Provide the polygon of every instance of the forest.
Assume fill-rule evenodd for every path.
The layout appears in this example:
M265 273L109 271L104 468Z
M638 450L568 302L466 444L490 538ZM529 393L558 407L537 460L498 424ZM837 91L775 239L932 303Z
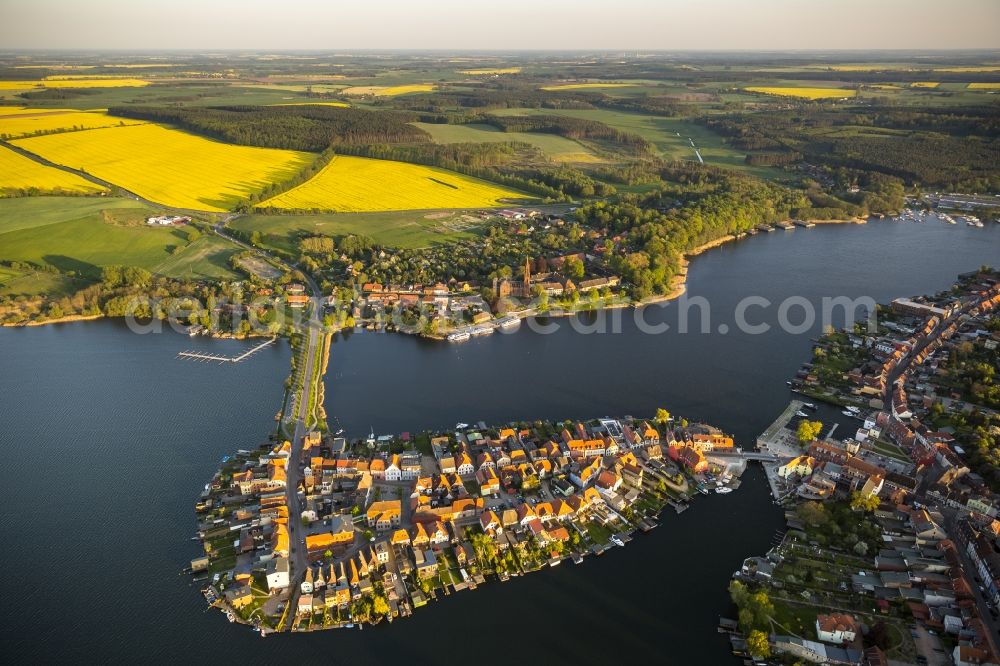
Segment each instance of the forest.
M297 106L152 107L148 106L111 107L108 113L115 116L166 123L219 140L250 146L319 152L331 146L385 143L389 144L428 141L429 137L426 132L408 123L418 119L416 115L396 112L376 112L359 109L314 105Z
M733 147L762 153L748 153L748 164L779 165L794 162L796 156L805 161L897 176L912 186L963 191L988 191L1000 188L1000 121L994 107L930 108L896 108L875 107L837 110L802 108L750 113L734 113L699 119L705 126L726 138Z

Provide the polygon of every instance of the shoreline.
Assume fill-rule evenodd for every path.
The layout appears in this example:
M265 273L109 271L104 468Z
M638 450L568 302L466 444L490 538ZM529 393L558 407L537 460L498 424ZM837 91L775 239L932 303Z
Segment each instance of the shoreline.
M504 313L504 316L512 316L522 320L534 316L562 317L587 312L631 307L638 308L671 301L681 297L687 292L687 278L691 259L718 247L747 237L746 233L738 235L729 234L698 246L684 253L681 258L679 271L671 280L671 289L666 293L649 296L643 299L605 305L599 308L575 310L558 310L542 313L525 311ZM102 314L96 315L73 315L57 319L12 323L5 323L0 326L12 328L42 326L50 324L69 323L107 318ZM847 224L867 224L870 218L856 218L828 220L806 220L812 224L820 225ZM448 341L448 334L426 335L418 332L402 331L396 328L393 332L420 337L431 340ZM210 336L217 339L248 339L267 335L263 333L249 335L244 338L239 338L232 334L214 333ZM357 328L364 328L363 323L359 321Z
M51 324L71 323L85 321L91 321L106 318L104 314L96 314L92 315L71 315L54 319L50 319L42 321L33 321L13 323L5 323L0 326L7 328L20 328L44 326Z
M298 633L375 625L410 616L418 608L451 594L488 583L503 582L570 561L576 564L631 542L637 532L647 533L660 525L668 507L682 514L697 495L728 494L739 489L749 463L732 439L713 426L674 419L654 429L651 420L627 417L608 430L587 430L591 438L602 434L601 452L581 457L590 467L611 456L628 469L610 472L622 487L615 490L577 479L567 466L544 476L541 484L499 487L484 493L477 483L457 493L455 508L417 504L388 527L369 522L347 528L353 536L323 553L308 551L305 568L287 579L286 584L243 592L255 575L247 572L248 562L235 569L223 542L228 542L233 519L244 530L272 514L276 534L288 534L286 526L301 517L272 508L253 516L255 496L271 492L266 484L246 490L252 470L284 464L290 472L296 461L276 451L288 451L292 444L271 441L226 457L197 504L198 536L205 550L186 571L205 583L202 591L210 607L218 608L233 623L249 626L263 636L281 632ZM566 450L584 443L557 438L561 422L546 422L536 430L516 432L499 426L464 431L448 449L468 452L474 448L497 452L517 449L521 441L559 440L548 445ZM398 456L360 451L361 439L352 448L326 459L320 450L312 454L311 465L335 464L345 477L367 479L375 462L395 461ZM410 490L426 497L425 487L437 474L422 479L374 479L375 486L404 499ZM288 558L288 536L276 536L274 552L253 563L255 572L264 564L270 580L274 559ZM331 518L315 517L303 526L314 536L325 534L323 526L347 514L344 507ZM511 543L515 558L506 563L479 551ZM417 546L416 538L446 525L452 537ZM357 600L388 602L376 616L370 610L358 615ZM444 567L424 576L419 567L432 552ZM691 432L720 440L704 448L689 441ZM690 448L701 462L689 466L681 452ZM387 545L395 553L377 561L374 554ZM518 518L500 528L499 515L516 514ZM441 437L439 430L422 431L417 439ZM321 497L326 492L304 486L307 496ZM397 541L401 532L412 533L414 541ZM372 505L357 499L362 516ZM461 477L466 484L479 474L464 473ZM472 516L461 503L473 502ZM552 484L559 478L571 491ZM339 566L339 580L332 572ZM315 586L312 572L318 568ZM419 446L412 450L427 455Z

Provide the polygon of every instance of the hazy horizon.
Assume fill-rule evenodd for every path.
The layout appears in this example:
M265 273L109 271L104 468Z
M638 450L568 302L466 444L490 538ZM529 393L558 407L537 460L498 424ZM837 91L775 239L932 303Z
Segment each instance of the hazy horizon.
M587 0L551 0L545 4L511 0L501 6L478 6L453 0L434 0L419 5L401 0L368 0L362 5L306 0L287 0L279 5L265 0L173 1L92 0L84 4L59 0L1 0L0 11L0 48L5 50L282 51L350 50L577 51L882 51L990 50L1000 48L1000 3L995 0L881 0L816 0L806 3L790 0L708 0L696 6L675 0L621 0L611 4Z

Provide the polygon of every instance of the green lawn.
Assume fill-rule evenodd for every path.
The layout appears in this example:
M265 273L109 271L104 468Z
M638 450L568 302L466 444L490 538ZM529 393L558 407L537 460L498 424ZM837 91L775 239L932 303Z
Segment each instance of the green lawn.
M0 199L0 260L19 261L51 266L64 273L72 272L91 278L98 277L101 267L113 264L123 264L141 267L163 275L193 277L233 277L237 275L228 268L228 257L230 253L219 239L203 237L188 245L186 230L178 228L151 228L144 225L128 226L107 223L102 215L104 209L127 209L131 215L151 213L155 210L128 199L100 199L64 197Z
M600 160L589 148L574 140L551 134L522 132L504 132L491 125L481 124L458 125L452 124L421 123L412 124L428 132L436 143L484 143L517 141L531 144L556 161L575 162L573 161L591 162Z
M234 229L250 233L257 231L262 234L264 245L280 250L294 251L299 234L339 237L350 234L367 235L379 243L390 247L411 248L425 247L438 243L475 235L481 222L477 219L465 219L462 211L392 211L390 212L299 215L248 215L235 220L229 225Z
M591 521L586 524L585 528L592 542L596 544L604 544L610 541L612 533L608 528L594 521Z

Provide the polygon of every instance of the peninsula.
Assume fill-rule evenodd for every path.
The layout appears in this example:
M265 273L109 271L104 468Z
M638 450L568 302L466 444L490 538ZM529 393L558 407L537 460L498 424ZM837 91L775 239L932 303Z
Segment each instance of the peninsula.
M1000 272L984 267L962 275L951 289L933 295L896 299L881 308L877 328L827 332L816 344L812 358L789 383L799 395L838 406L849 426L842 440L816 420L816 405L797 400L757 439L758 448L777 458L765 464L774 498L785 507L787 527L766 554L751 554L734 574L730 592L739 620L722 619L719 629L728 635L735 654L759 659L793 657L815 663L943 663L947 654L955 664L997 664L1000 623L1000 559L997 554L999 494L995 462L1000 442L1000 395L994 378L1000 357Z

